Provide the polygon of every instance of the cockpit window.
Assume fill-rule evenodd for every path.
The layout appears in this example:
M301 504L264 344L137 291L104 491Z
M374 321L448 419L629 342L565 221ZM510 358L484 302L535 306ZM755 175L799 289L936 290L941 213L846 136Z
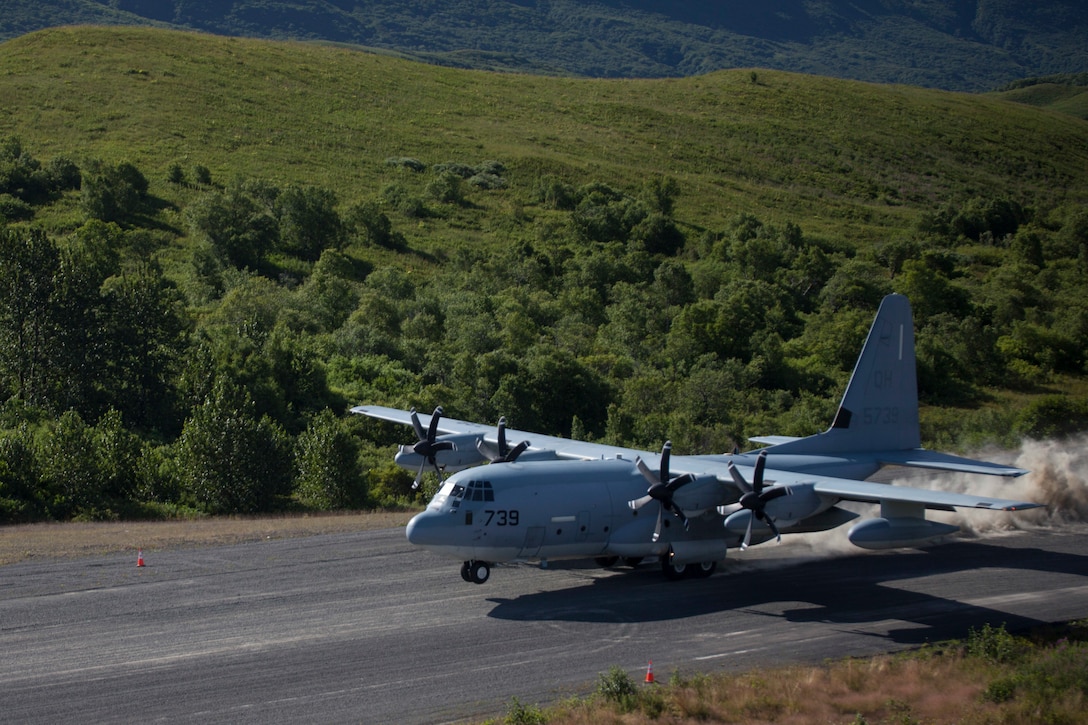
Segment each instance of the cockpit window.
M466 493L466 500L491 502L495 500L491 483L488 481L469 481Z
M429 508L441 509L448 508L456 512L462 501L477 502L491 502L495 500L492 484L488 481L469 481L464 485L457 483L446 483L434 497L430 503Z

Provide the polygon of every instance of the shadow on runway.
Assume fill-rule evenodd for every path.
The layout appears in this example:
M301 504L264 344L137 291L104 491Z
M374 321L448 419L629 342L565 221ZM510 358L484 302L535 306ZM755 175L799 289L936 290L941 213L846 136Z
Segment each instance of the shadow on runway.
M846 628L884 621L901 621L913 624L878 636L908 645L963 635L968 627L983 622L1005 625L1012 632L1044 624L1046 620L1018 616L962 601L1018 592L1033 593L1042 585L1054 586L1053 576L1044 579L1038 574L1062 575L1065 587L1088 584L1088 556L975 542L957 542L923 550L885 555L852 555L738 573L721 573L704 580L665 581L656 567L645 566L627 573L588 578L585 584L560 590L532 593L510 599L491 599L495 606L488 616L505 620L622 623L674 620L734 612L801 623L822 623ZM925 578L944 575L939 595L895 586L897 581L916 580L916 589L926 588ZM1016 575L985 573L996 568L1019 570ZM979 583L984 575L992 578L992 588Z

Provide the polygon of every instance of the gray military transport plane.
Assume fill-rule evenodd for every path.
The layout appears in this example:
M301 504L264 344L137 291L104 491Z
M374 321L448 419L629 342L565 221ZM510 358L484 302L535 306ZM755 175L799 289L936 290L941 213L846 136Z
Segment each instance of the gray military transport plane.
M1039 504L864 481L879 469L890 465L1015 477L1028 471L921 449L912 316L907 297L889 294L881 304L833 422L827 431L801 438L777 436L751 439L765 448L740 454L671 456L669 443L658 453L508 430L501 419L497 428L443 417L439 407L424 430L416 412L369 406L354 407L353 412L414 427L419 441L396 454L397 464L420 473L431 466L440 474L451 472L425 510L407 523L407 539L413 544L462 561L462 579L479 584L487 582L493 562L595 557L603 566L657 557L667 578L708 577L731 547L743 548L791 533L825 531L859 517L838 505L845 501L880 503L880 516L855 522L846 535L853 544L870 550L912 546L958 531L958 527L925 519L927 509L944 510L966 507L1011 511L1033 508ZM524 441L510 448L506 437Z

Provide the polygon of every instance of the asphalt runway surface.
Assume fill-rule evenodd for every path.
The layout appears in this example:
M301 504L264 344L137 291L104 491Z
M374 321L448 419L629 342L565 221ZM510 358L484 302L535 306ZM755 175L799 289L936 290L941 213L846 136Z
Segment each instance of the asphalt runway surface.
M307 722L425 723L483 719L507 712L512 696L529 705L594 690L599 675L618 665L640 682L651 659L658 681L673 672L728 671L891 651L966 634L970 627L1005 624L1010 630L1088 616L1088 524L1071 525L950 543L922 550L813 556L807 546L766 544L732 558L710 579L667 582L653 563L631 571L599 569L585 564L495 566L488 584L464 584L456 563L410 547L399 529L273 541L242 545L144 552L146 567L137 569L134 556L115 555L64 561L33 561L0 567L0 718L7 722Z

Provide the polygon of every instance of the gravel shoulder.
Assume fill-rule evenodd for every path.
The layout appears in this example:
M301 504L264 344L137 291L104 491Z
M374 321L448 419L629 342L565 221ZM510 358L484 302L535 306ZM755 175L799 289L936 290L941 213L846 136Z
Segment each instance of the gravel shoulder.
M127 551L153 551L166 548L210 546L405 526L414 512L352 512L342 513L252 517L218 517L192 520L54 523L21 524L0 526L0 566L31 559L75 558Z

